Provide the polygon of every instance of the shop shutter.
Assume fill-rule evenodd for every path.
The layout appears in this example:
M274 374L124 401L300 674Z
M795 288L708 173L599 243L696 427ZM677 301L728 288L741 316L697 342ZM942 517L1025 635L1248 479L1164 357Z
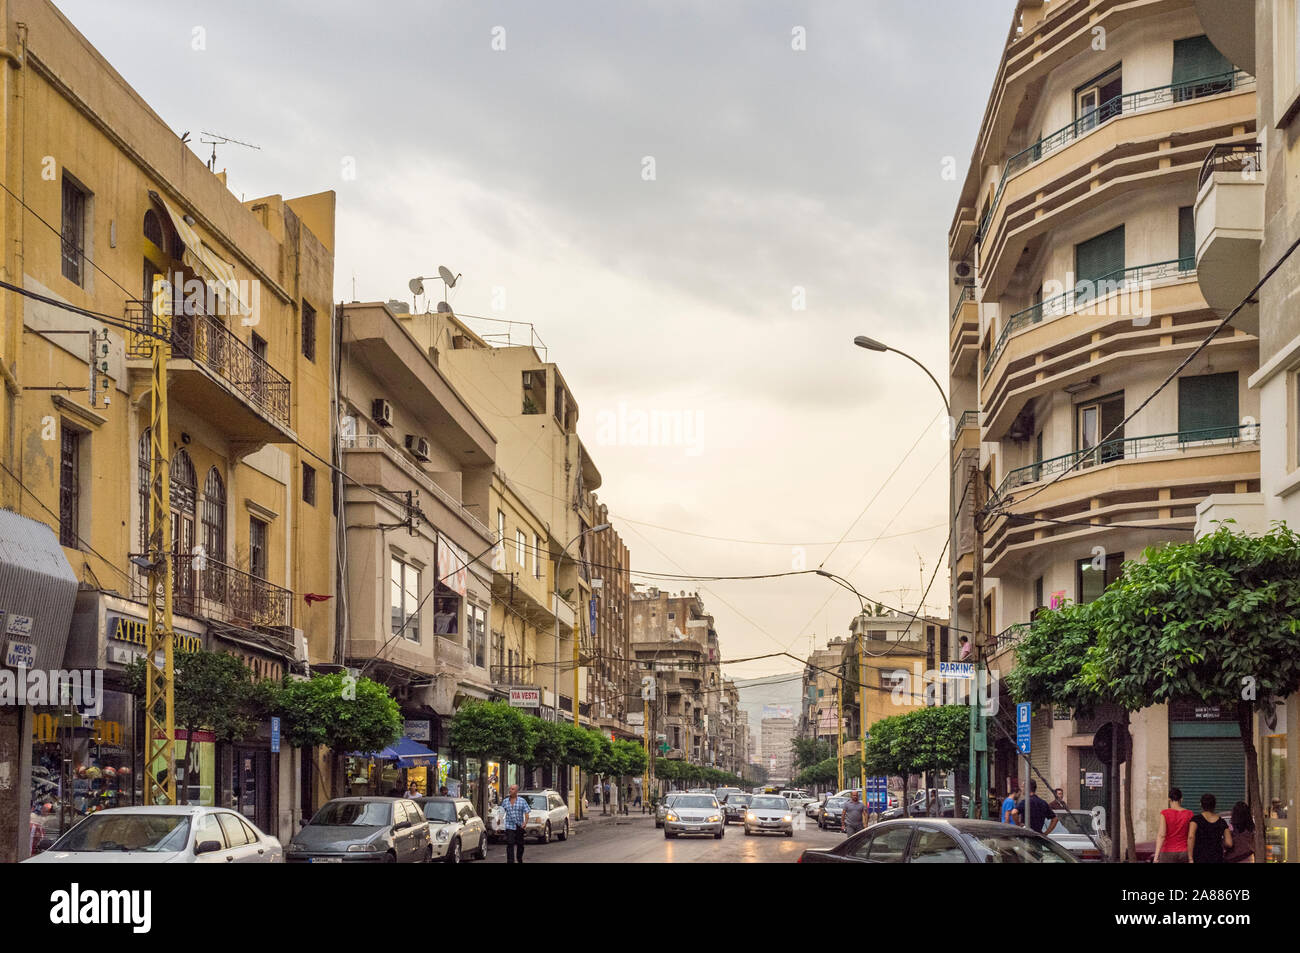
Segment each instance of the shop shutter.
M1179 415L1178 420L1179 433L1187 440L1220 439L1231 437L1237 433L1240 423L1238 412L1238 373L1234 372L1178 378Z
M1039 795L1050 801L1049 793L1044 788L1055 783L1050 773L1050 755L1052 719L1051 708L1047 706L1035 707L1032 717L1030 730L1031 740L1031 748L1030 759L1032 768L1030 778L1038 781ZM1049 778L1048 782L1044 784L1043 777Z
M1213 44L1206 35L1202 35L1175 41L1172 80L1174 85L1193 83L1211 77L1220 77L1233 71L1233 65ZM1206 90L1192 95L1207 95Z
M1239 737L1170 737L1170 772L1171 786L1182 790L1184 807L1199 811L1201 794L1213 793L1217 800L1217 812L1228 814L1236 801L1245 800L1245 771L1243 747Z
M1094 282L1109 275L1110 280L1118 280L1117 272L1122 272L1125 267L1125 227L1121 225L1116 228L1076 246L1076 282Z

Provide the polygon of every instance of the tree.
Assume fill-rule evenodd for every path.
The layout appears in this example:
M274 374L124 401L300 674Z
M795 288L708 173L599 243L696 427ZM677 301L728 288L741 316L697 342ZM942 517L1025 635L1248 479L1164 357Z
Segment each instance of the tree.
M282 739L294 747L327 747L337 754L379 751L400 738L403 723L399 707L385 686L364 677L354 680L341 673L315 675L310 680L290 680L283 683L275 694L274 705L282 720Z
M908 776L915 773L953 770L969 759L969 708L963 704L919 708L906 713L881 719L871 725L867 741L865 760L868 773L875 775L900 775L903 780L903 805L907 811Z
M833 749L829 741L821 739L795 738L792 743L794 759L794 769L799 770L809 768L834 755Z
M481 765L490 760L510 761L527 764L533 756L532 747L536 735L526 716L517 709L504 702L471 701L464 704L451 719L450 742L458 751L478 759ZM476 808L481 816L486 816L486 783L478 783L476 795Z
M1264 836L1264 808L1254 736L1254 715L1300 689L1300 536L1281 523L1260 537L1234 533L1228 525L1193 542L1147 548L1144 561L1127 563L1120 578L1093 604L1099 641L1084 665L1084 676L1090 683L1154 704L1185 700L1235 706L1246 761L1247 787L1258 838ZM1256 850L1255 862L1264 862L1264 851Z
M182 760L179 803L188 803L188 799L193 762L195 736L202 731L211 732L218 741L235 741L253 732L264 714L263 706L268 700L265 691L255 691L252 672L241 659L225 652L191 651L177 649L174 656L174 718L176 727L187 732ZM141 656L127 668L127 684L135 695L143 696L145 684L145 663Z

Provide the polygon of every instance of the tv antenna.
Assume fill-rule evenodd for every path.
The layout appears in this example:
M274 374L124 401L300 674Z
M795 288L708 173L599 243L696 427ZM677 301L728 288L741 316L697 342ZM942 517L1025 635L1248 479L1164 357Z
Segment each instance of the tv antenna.
M216 145L234 144L260 151L261 147L254 144L202 130L200 142L213 145L212 152L208 164L209 170L215 172L216 156ZM212 138L203 138L205 135Z
M454 288L461 275L460 273L453 275L450 269L444 266L439 266L437 270L437 278L443 282L444 286L443 300L437 304L437 312L442 313L452 313L452 309L447 300L447 289ZM436 276L418 276L408 281L408 287L413 296L413 312L415 308L415 298L426 294L423 282L427 280L431 280Z

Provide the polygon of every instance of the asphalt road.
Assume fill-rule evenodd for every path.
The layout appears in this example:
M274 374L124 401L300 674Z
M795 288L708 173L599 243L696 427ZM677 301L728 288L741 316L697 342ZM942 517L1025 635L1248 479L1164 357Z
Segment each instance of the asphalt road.
M821 831L810 821L804 829L796 829L793 837L778 835L745 835L740 824L729 825L724 838L682 836L667 841L649 816L632 815L612 822L584 824L565 842L554 841L544 846L530 841L525 848L524 863L793 863L804 849L811 847L829 847L841 841L844 835L833 831ZM488 863L506 863L506 853L504 844L494 844L489 847Z

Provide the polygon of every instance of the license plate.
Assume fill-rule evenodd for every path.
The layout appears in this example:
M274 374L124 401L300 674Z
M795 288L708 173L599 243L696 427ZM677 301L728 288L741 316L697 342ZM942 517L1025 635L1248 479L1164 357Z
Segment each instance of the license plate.
M692 831L699 831L703 829L703 825L687 825L685 830Z
M341 863L343 859L336 857L314 857L309 859L309 863Z

